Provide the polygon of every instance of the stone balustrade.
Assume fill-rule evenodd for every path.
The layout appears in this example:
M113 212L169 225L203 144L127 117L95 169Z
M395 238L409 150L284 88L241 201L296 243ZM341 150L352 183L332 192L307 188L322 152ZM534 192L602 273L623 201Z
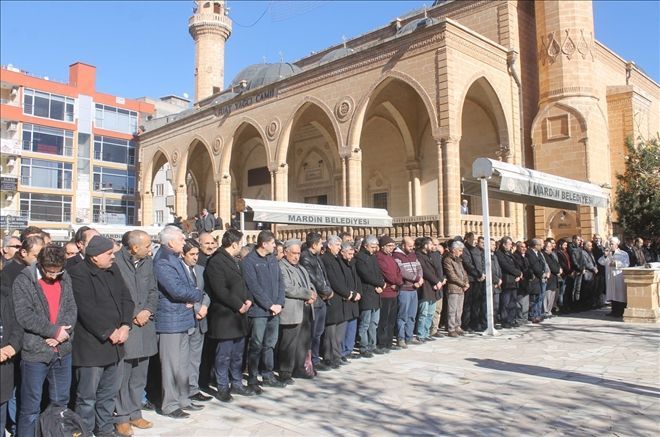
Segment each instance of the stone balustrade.
M491 216L489 222L489 226L491 238L498 239L504 236L511 236L513 223L513 219L508 217L499 217ZM483 235L484 229L483 217L480 215L461 215L462 236L469 232L473 232L477 235Z

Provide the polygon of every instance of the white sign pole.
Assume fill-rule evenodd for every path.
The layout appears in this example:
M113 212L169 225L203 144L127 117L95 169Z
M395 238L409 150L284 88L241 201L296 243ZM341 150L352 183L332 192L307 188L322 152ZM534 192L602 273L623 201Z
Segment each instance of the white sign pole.
M498 334L494 326L493 284L492 283L492 271L490 245L489 211L488 186L488 181L486 177L480 178L481 184L481 192L483 219L484 235L484 254L486 282L487 321L487 329L483 335L489 335L496 336Z

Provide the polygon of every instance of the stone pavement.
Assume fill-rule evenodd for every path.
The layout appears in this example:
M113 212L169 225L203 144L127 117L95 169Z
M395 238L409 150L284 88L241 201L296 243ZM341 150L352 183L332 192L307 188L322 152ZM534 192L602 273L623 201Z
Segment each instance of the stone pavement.
M433 342L369 359L359 359L340 369L323 373L313 381L296 380L295 385L282 389L267 389L261 397L236 397L230 405L213 400L201 411L184 420L169 419L147 411L144 417L156 422L152 430L136 430L136 436L294 436L347 435L355 436L382 435L508 435L585 435L660 436L660 325L626 324L608 319L601 310L567 317L556 317L539 325L501 331L504 335L494 338L477 335L455 339L446 337Z

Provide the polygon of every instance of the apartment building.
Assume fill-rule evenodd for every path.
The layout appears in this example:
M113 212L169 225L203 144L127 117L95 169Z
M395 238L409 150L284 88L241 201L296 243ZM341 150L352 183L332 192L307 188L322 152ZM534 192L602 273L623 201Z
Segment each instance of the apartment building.
M70 65L68 82L64 83L33 75L12 66L2 66L0 81L0 96L2 188L0 203L3 227L19 227L26 224L39 226L61 234L75 225L85 224L130 225L135 224L138 199L136 192L137 151L134 136L143 120L155 113L154 103L105 94L96 90L96 67L78 62Z

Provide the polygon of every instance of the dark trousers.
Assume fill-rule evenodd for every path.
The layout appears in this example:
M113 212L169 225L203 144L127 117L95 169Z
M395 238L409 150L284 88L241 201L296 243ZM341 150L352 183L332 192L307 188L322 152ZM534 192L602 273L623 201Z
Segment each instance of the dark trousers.
M245 343L245 337L234 339L216 341L217 345L215 355L215 372L218 390L229 389L230 377L232 385L237 386L242 385L242 370L243 354Z
M380 316L377 331L377 346L380 348L388 348L392 346L392 342L396 328L398 308L398 302L397 297L385 298L381 297Z
M49 363L33 362L22 360L20 364L21 368L21 401L18 416L18 422L17 435L22 436L34 436L41 408L42 394L45 380L48 379L49 395L49 405L66 407L69 401L72 370L71 365L71 353L61 357L55 357ZM1 428L0 435L4 435L4 428Z
M87 433L104 434L114 433L114 422L113 415L115 408L115 397L120 388L122 380L120 366L117 363L102 367L76 367L77 388L75 412L82 418Z
M305 305L303 312L303 319L300 324L292 325L280 325L280 334L278 350L279 369L280 375L285 374L289 376L294 373L304 372L304 365L307 354L311 347L311 317L312 311L310 305Z
M517 308L517 289L513 288L509 288L507 289L503 289L500 298L500 319L502 324L509 325L513 324L515 320Z
M145 389L149 364L149 357L142 357L144 358L128 359L123 361L120 365L122 368L122 383L116 399L116 423L123 423L138 419L142 417L141 411L143 394Z
M325 301L317 299L314 304L314 317L312 329L312 336L311 347L312 363L317 365L320 361L320 353L322 337L324 333L327 308Z
M279 326L279 316L269 316L267 317L261 317L249 318L251 329L249 344L248 360L249 384L256 384L258 379L260 361L263 363L262 377L266 378L272 378L274 365L274 349L277 343Z
M493 324L497 323L500 319L500 315L499 311L501 290L499 289L493 289L493 320L494 318ZM487 296L485 296L486 291L484 288L484 298L482 304L483 323L487 325Z
M470 287L465 294L464 300L462 317L461 321L462 329L466 330L471 329L475 330L479 329L481 324L485 322L485 316L482 312L482 308L484 300L484 282L470 282Z
M325 332L323 344L323 357L325 361L332 362L336 362L340 360L342 356L342 344L344 340L346 332L346 322L342 322L337 324L327 325L325 328Z
M149 359L146 385L145 389L148 401L156 405L160 406L162 399L162 382L160 358L159 354L156 354Z

